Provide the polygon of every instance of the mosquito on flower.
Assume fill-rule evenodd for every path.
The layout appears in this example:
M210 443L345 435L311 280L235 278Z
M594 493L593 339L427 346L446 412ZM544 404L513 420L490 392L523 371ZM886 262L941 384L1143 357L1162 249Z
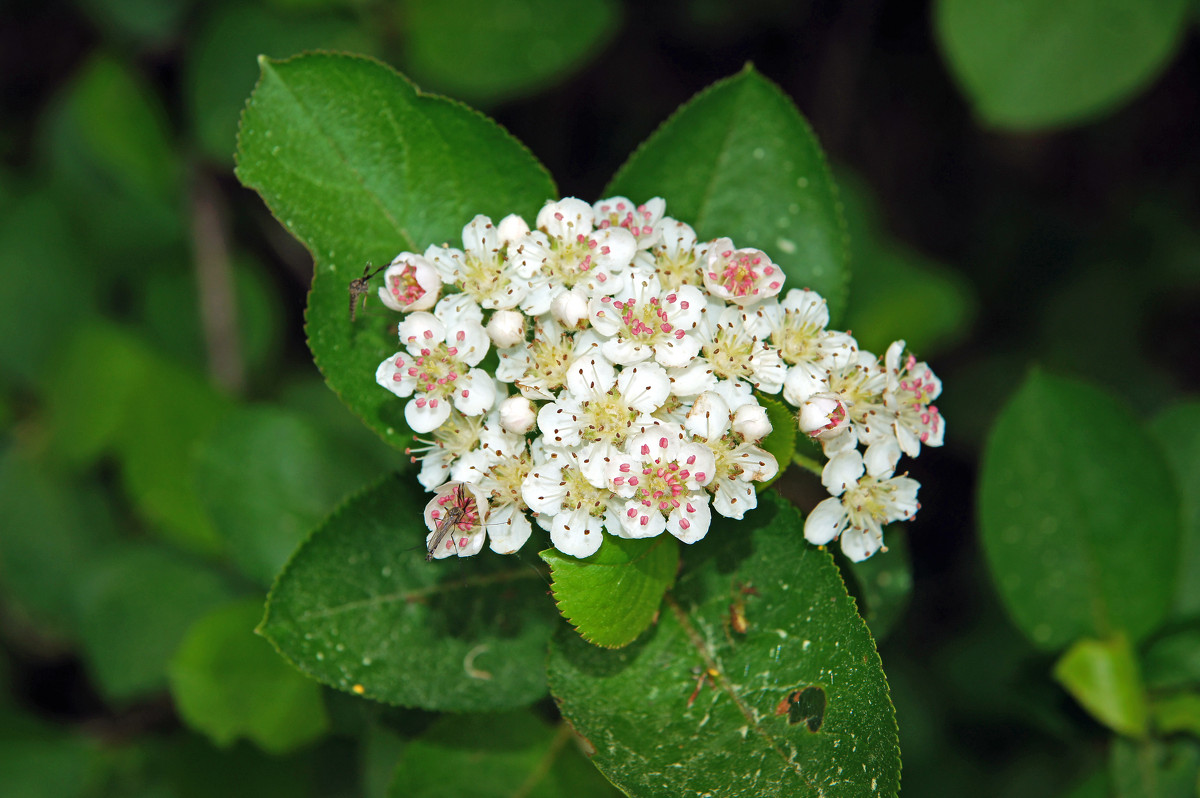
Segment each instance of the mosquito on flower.
M474 554L482 547L484 539L483 533L488 512L488 502L476 485L463 482L448 482L438 488L435 496L426 506L424 516L430 532L426 539L427 561L448 556L453 553L463 556Z

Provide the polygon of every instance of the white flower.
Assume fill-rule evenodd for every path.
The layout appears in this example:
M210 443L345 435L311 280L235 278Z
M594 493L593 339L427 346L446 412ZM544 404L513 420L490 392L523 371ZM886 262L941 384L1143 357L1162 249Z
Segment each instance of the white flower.
M767 393L778 393L782 387L787 371L778 351L750 332L746 327L747 314L736 306L729 306L720 312L713 327L711 342L704 344L703 351L709 366L716 377L728 380L742 380Z
M516 385L523 395L534 400L554 400L556 392L565 385L568 368L576 359L599 348L599 337L590 330L573 335L553 318L546 316L537 321L531 341L527 343L522 339L513 346L500 351L500 361L496 374L498 380Z
M426 539L428 555L426 559L439 559L454 555L461 557L474 555L481 550L485 539L484 526L488 517L488 506L484 492L475 485L459 482L450 482L438 488L434 496L425 507L424 514L425 524L430 531Z
M713 508L722 515L737 519L743 518L745 513L757 507L757 495L752 482L762 482L774 478L778 472L778 465L774 456L737 434L730 434L731 416L726 402L715 392L705 392L696 399L685 426L692 435L704 439L704 444L713 454L713 476L707 487L713 494ZM744 411L758 405L743 405Z
M589 310L589 305L587 297L577 290L573 289L557 295L551 303L550 311L552 316L566 328L573 329L577 327L588 318Z
M651 415L665 403L670 391L669 379L661 367L653 363L640 363L617 372L613 365L599 355L589 355L575 361L568 370L565 390L556 401L543 405L538 413L538 426L550 446L578 449L585 474L594 485L605 485L603 463L616 452L628 436L655 422Z
M887 374L887 386L883 395L884 405L896 413L894 431L901 450L912 457L918 456L922 444L935 447L942 445L944 437L944 421L937 408L931 402L941 394L942 384L926 363L917 361L911 354L900 364L905 342L901 340L893 343L885 355L885 367Z
M432 491L448 479L453 465L458 459L479 446L484 423L484 416L466 416L454 409L445 422L433 430L432 440L413 437L421 446L406 448L405 453L411 456L413 462L422 462L417 481L427 490Z
M707 533L711 520L708 495L704 488L714 476L715 463L712 451L703 444L683 440L690 437L681 427L663 424L655 426L629 438L623 451L612 456L606 466L608 488L625 500L619 512L619 528L609 530L625 538L655 537L666 530L684 543L694 543Z
M840 401L845 408L850 420L850 424L832 430L830 435L819 436L826 456L855 447L861 441L870 444L895 435L892 431L895 414L883 404L883 394L887 384L887 375L873 354L864 350L857 350L848 362L830 370L827 375L827 389L822 392Z
M824 545L840 536L842 551L854 562L865 560L882 547L882 526L895 521L912 519L919 508L917 493L920 486L917 481L905 476L893 477L890 470L880 470L884 463L866 463L856 448L836 454L827 462L821 479L833 496L819 503L806 519L804 532L806 540L817 545Z
M402 312L425 310L433 306L438 298L442 283L437 271L430 262L420 255L408 252L401 252L391 263L384 273L383 284L379 289L379 298L390 309Z
M659 233L658 222L663 218L666 204L662 198L655 197L644 204L635 206L631 201L624 197L619 196L598 201L593 207L597 228L604 229L615 226L622 227L634 235L639 250L648 249L658 241Z
M463 228L463 250L448 247L430 246L424 256L432 262L445 282L453 283L482 307L488 309L513 308L525 297L527 285L524 281L516 279L516 274L505 255L506 242L487 216L478 215Z
M702 267L707 258L708 242L698 244L693 228L685 223L665 216L656 226L656 242L648 252L638 252L634 262L638 269L656 274L664 288L675 290L685 285L696 286L703 285Z
M601 343L601 351L611 362L622 365L637 363L652 357L663 367L674 368L687 366L700 351L702 341L696 329L703 316L705 305L705 298L698 289L687 285L675 291L663 291L657 277L634 277L628 289L615 296L593 297L589 306L592 328L607 339Z
M500 554L515 553L531 535L531 525L526 514L528 509L521 495L521 488L533 466L533 459L524 437L496 428L494 413L489 419L480 448L463 457L455 469L455 478L464 482L476 484L485 494L489 508L486 529L491 549Z
M574 557L586 557L597 552L602 542L603 531L606 527L611 531L619 526L614 516L615 500L608 489L594 486L583 476L577 454L572 451L549 452L545 461L536 462L521 488L522 498L531 511L538 514L539 524L548 525L552 543L559 551Z
M591 206L574 197L545 205L537 217L537 228L511 245L509 257L519 277L527 283L530 292L521 302L521 309L532 316L548 313L555 296L578 286L586 295L610 294L620 290L637 247L636 241L629 231L619 227L593 231L593 212Z
M735 249L730 238L719 238L709 245L703 270L703 280L710 293L720 298L743 306L755 303L779 293L784 282L784 273L763 251L751 248Z
M814 291L791 289L782 301L770 299L759 304L747 316L747 329L760 338L768 338L789 368L783 387L784 399L798 408L809 395L825 390L827 372L851 361L858 344L848 333L827 330L829 315L825 300Z
M487 373L475 367L482 359L488 350L488 337L481 323L482 314L478 306L463 294L447 296L438 303L433 314L422 311L409 314L399 325L400 339L406 350L395 354L382 362L376 372L376 382L401 397L415 396L405 406L405 418L411 428L418 433L430 432L447 420L452 406L467 416L481 415L491 409L496 396L495 386Z

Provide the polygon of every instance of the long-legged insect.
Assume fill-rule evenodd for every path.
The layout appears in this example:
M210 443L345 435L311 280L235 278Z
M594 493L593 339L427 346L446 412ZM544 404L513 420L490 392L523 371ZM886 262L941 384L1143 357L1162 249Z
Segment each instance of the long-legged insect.
M464 489L464 482L449 483L451 489L446 493L441 492L429 503L434 506L428 510L430 518L437 524L427 542L427 561L432 560L435 553L449 535L451 544L457 549L459 543L456 538L458 532L469 533L481 525L480 510L475 497Z
M369 281L386 268L386 264L371 272L372 263L368 262L364 268L362 276L352 280L349 285L349 314L351 323L355 321L356 313L360 298L362 298L362 304L365 308L366 295L369 291Z

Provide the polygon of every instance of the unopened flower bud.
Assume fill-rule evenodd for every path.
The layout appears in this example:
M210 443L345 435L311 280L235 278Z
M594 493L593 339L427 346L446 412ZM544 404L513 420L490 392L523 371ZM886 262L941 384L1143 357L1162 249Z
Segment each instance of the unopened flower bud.
M532 430L536 422L537 412L532 402L523 396L516 395L503 400L499 406L500 425L507 431L511 433L522 435Z
M567 291L555 297L551 304L551 313L557 321L569 329L575 329L588 318L588 303L585 297L573 291Z
M756 442L761 440L772 431L772 425L764 408L757 404L745 404L735 412L732 423L733 430L749 442Z
M408 312L426 310L434 306L439 296L442 282L434 266L422 256L404 251L398 255L384 272L384 285L379 288L379 298L388 307L399 312Z
M498 310L493 314L486 327L487 332L494 345L498 348L507 348L515 345L524 339L524 315L517 311L511 310Z
M497 226L497 231L502 243L506 245L510 245L514 242L530 232L530 228L525 220L517 214L510 214L502 219Z
M827 393L815 393L802 403L798 417L799 429L814 438L825 440L835 437L845 429L849 422L849 417L844 403L838 395Z

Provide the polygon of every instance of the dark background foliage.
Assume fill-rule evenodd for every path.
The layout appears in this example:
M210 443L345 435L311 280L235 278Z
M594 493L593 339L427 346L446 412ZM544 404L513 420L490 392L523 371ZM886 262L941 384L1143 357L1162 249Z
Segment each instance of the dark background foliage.
M17 772L17 795L226 794L331 794L379 794L402 741L431 721L423 712L383 712L328 693L309 754L266 755L247 743L220 750L188 730L167 692L167 667L191 622L230 598L259 596L294 544L346 493L402 461L353 419L320 384L301 332L311 260L232 174L234 120L253 85L257 52L280 57L314 46L367 51L411 74L423 88L462 98L497 119L548 167L563 194L595 199L628 154L685 100L750 61L797 102L827 152L846 201L853 272L848 323L876 352L911 328L910 342L943 378L947 443L910 466L922 485L922 511L907 533L912 585L907 607L879 644L900 721L905 790L915 795L1061 795L1102 765L1109 738L1048 676L1053 660L1025 641L1003 612L975 534L975 485L980 454L993 418L1033 365L1105 386L1149 418L1200 389L1200 42L1191 23L1174 53L1142 87L1081 118L1020 130L993 126L975 111L942 53L929 3L693 0L594 6L609 21L589 33L567 18L552 70L490 85L444 66L461 57L423 3L280 0L258 5L177 0L81 0L0 4L0 275L0 598L0 775ZM286 440L299 471L262 485L233 514L225 462L280 452ZM267 548L232 551L221 541L227 526L248 515L289 521ZM109 583L146 571L173 575L120 595ZM496 34L502 51L542 46L519 27ZM782 486L806 510L817 498L798 476ZM127 613L123 602L172 604L177 612Z

